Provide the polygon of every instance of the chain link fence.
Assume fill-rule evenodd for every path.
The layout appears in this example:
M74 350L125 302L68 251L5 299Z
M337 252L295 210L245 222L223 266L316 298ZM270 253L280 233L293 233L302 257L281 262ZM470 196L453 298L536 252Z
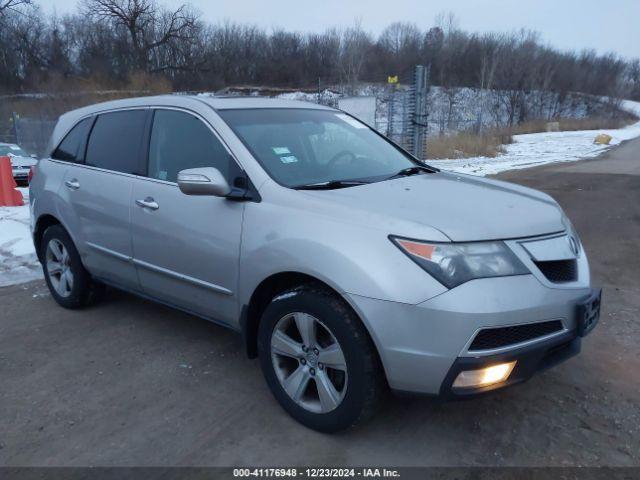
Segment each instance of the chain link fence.
M11 119L9 131L0 136L0 142L7 143L14 143L18 145L30 154L34 154L40 157L46 154L47 145L56 123L56 120L22 117L14 114Z
M34 154L40 157L46 154L47 145L56 123L56 120L52 119L29 117L23 117L14 112L0 125L0 143L10 143L19 145L24 150L30 154Z

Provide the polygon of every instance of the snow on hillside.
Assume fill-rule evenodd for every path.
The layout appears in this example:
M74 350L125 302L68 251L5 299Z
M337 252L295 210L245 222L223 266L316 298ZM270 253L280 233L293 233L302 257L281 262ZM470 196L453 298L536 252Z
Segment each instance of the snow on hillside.
M549 132L519 135L514 135L514 143L505 146L506 152L494 158L480 157L460 159L428 160L429 164L445 170L484 176L494 174L508 170L527 168L550 163L574 161L586 158L592 158L620 142L640 136L640 121L624 128L615 130L602 130L559 132ZM640 102L626 100L622 104L622 108L640 117ZM602 133L613 136L610 146L594 144L595 136Z
M428 163L442 169L485 176L498 173L506 170L528 168L549 163L573 161L585 158L592 158L620 142L640 136L640 121L622 129L539 133L514 136L514 143L505 146L505 153L494 158L480 157L460 159L429 160ZM431 112L428 131L431 136L440 133L451 133L465 128L469 128L475 123L480 103L489 101L485 97L489 92L479 96L477 89L465 88L455 89L455 109L452 118L447 117L451 92L446 92L440 87L432 87L429 96ZM557 104L557 97L548 93L532 92L530 101L541 101L542 108L540 112L544 117L554 111L568 118L581 118L593 113L598 106L597 102L589 102L589 97L577 94L569 95L561 104ZM387 108L384 101L380 101L376 110L376 129L383 133L387 133ZM312 102L317 102L317 93L292 92L277 95L278 98ZM640 117L640 102L626 100L621 102L621 108ZM356 95L371 95L380 97L382 92L378 85L365 85ZM600 132L613 136L610 146L594 144L593 140ZM337 101L342 95L326 89L321 94L324 102ZM493 117L487 110L485 118L487 125L496 120L495 114L505 121L506 115L505 111L493 112ZM401 119L394 119L397 124L401 123ZM602 98L603 104L609 99ZM394 115L402 117L401 112Z

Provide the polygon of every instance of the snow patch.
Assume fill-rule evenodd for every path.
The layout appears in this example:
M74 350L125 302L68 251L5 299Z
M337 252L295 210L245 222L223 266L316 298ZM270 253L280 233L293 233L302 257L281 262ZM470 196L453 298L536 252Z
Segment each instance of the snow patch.
M26 203L25 205L17 207L0 207L0 287L9 285L22 283L37 279L42 278L41 267L36 256L30 232L30 223L28 199L28 188L20 188Z
M640 121L621 129L539 133L519 135L514 135L514 143L505 146L505 153L493 158L478 157L459 159L430 160L426 163L445 170L482 176L496 174L507 170L522 169L552 163L567 162L596 157L613 146L618 145L623 141L632 139L640 136ZM626 100L622 102L622 108L640 117L640 102ZM599 145L593 143L596 135L604 133L612 137L611 145Z
M291 291L282 294L275 297L272 301L277 301L282 300L296 296L297 294L301 292L295 291Z

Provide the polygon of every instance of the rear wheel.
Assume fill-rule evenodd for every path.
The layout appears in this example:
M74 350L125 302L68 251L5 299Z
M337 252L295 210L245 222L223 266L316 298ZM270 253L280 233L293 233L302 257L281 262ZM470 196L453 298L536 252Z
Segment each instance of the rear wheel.
M94 301L102 287L94 282L82 264L79 254L67 232L59 225L48 227L43 236L41 248L43 259L43 273L51 294L58 304L66 308L80 308L88 305Z
M302 424L319 431L331 432L343 429L365 420L373 414L383 391L383 379L376 351L364 327L357 316L339 296L325 289L312 286L306 286L293 289L275 297L265 310L260 324L259 337L259 353L263 371L268 384L274 395L286 411Z

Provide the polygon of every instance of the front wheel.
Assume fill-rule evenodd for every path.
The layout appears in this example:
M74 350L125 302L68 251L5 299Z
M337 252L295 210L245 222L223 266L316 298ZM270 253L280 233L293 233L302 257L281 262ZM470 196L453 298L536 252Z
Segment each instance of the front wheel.
M289 414L301 423L313 429L325 432L332 432L347 428L368 418L374 413L383 389L383 377L375 348L366 330L359 319L351 309L338 295L322 288L311 286L302 286L283 293L275 297L264 311L259 330L259 356L266 380L275 397Z

